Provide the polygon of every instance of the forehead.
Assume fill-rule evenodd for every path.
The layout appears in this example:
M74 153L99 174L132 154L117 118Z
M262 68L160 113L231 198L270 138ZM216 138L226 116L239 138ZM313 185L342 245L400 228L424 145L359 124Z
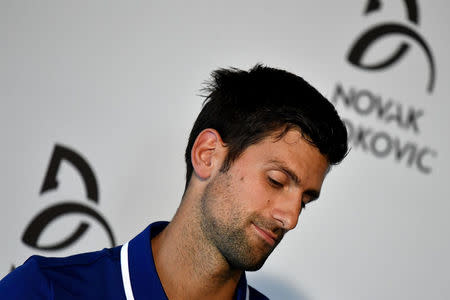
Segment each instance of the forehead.
M280 137L281 132L275 132L263 140L262 147L267 149L269 155L276 155L289 154L288 159L302 161L306 158L313 159L315 163L328 166L328 162L325 156L320 153L319 149L305 138L299 129L290 129Z

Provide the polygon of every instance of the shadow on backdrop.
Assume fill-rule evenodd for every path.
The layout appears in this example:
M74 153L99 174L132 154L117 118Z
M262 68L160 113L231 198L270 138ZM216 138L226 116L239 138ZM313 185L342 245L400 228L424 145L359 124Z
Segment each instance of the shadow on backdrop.
M277 277L273 274L252 274L246 273L250 280L250 285L254 287L272 300L309 300L310 298L301 290L301 286L298 284L294 285L293 286L291 282L287 282Z

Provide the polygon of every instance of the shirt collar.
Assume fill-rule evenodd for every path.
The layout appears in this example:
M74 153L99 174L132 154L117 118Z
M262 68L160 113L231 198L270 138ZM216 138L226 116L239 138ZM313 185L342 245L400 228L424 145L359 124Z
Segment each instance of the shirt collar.
M165 293L156 270L153 257L151 243L151 239L161 232L168 224L168 222L162 221L150 224L147 228L129 242L122 247L122 253L125 253L124 257L121 257L122 275L124 282L124 287L127 291L127 277L131 285L131 296L127 295L127 300L168 299ZM235 300L241 300L248 299L248 294L247 281L244 271L238 283L235 295ZM127 271L129 274L128 278L126 275Z

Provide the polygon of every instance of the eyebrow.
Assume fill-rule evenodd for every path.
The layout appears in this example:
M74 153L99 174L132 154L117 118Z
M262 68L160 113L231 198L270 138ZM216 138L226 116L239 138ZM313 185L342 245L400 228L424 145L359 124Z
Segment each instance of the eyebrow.
M269 163L274 164L279 168L287 175L292 179L297 186L300 185L300 180L293 170L292 170L284 163L280 161L273 159L274 160L270 160Z
M273 159L268 162L277 165L283 172L291 178L298 187L300 184L300 180L293 170L289 168L286 164L278 160ZM321 193L315 190L306 190L305 193L311 197L311 199L308 203L312 202L318 199L320 194Z

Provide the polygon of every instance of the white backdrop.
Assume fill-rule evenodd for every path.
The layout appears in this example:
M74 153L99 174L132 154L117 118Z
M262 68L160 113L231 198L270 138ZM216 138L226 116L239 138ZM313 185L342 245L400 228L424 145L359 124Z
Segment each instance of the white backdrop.
M449 299L450 232L448 179L450 175L449 150L450 77L448 1L225 1L132 1L12 1L0 0L0 127L1 147L0 274L1 278L32 254L60 256L112 246L105 227L111 228L116 244L124 243L153 221L170 219L176 210L183 190L185 169L183 157L189 131L201 107L200 87L214 68L233 66L246 69L258 62L288 70L304 77L332 101L350 127L352 150L344 162L333 170L326 179L320 201L308 207L295 230L289 233L260 271L248 275L251 284L273 299ZM89 196L79 168L67 160L79 155L92 171L98 188L98 197ZM40 193L56 146L68 151L54 174L59 184ZM71 236L84 221L85 232L63 245L57 245ZM402 46L407 49L389 62L389 57ZM30 223L39 219L39 215L48 221L29 227ZM368 70L368 66L384 63L378 70ZM432 76L432 61L435 67L434 82ZM76 203L64 209L63 203ZM99 213L97 219L88 212Z

